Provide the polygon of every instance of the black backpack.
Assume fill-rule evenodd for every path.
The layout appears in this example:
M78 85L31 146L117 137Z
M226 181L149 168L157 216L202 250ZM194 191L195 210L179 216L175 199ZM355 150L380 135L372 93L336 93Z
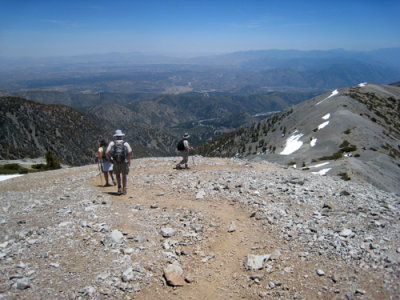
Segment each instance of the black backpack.
M184 139L183 139L179 141L177 145L177 150L180 151L184 151L185 149L184 143Z
M114 141L114 145L112 147L111 152L111 156L114 163L118 163L120 164L125 162L126 156L126 147L123 140L117 140L119 141Z

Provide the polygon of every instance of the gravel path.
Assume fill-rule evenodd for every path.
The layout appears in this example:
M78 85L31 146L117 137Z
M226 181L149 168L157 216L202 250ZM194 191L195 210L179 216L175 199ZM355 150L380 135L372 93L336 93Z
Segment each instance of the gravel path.
M326 176L312 175L266 163L249 163L239 160L202 158L197 156L191 170L176 171L172 168L179 158L133 159L127 196L117 196L115 187L102 188L96 165L26 175L0 182L0 202L1 206L0 227L0 299L257 299L261 298L310 299L398 299L400 270L400 197L376 189L371 186L349 182Z

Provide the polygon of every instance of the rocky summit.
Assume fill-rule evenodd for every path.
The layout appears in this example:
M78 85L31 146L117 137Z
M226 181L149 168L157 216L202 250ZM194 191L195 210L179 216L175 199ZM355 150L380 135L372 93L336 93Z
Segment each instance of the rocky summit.
M265 162L248 162L237 159L208 158L197 156L190 159L190 170L174 170L178 157L135 159L128 177L128 195L117 196L115 186L104 187L96 165L85 166L38 173L32 173L0 182L0 261L0 299L276 299L397 299L400 295L400 195L379 190L375 186L300 171Z

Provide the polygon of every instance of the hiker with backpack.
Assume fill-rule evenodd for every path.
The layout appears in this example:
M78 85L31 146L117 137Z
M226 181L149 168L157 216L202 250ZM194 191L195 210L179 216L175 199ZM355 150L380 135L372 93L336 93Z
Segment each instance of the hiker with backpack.
M116 182L113 175L113 165L106 155L106 151L108 143L107 143L106 139L103 138L100 142L100 146L98 150L97 157L100 163L101 169L101 171L103 174L106 182L104 186L105 187L111 186L111 184L109 184L109 178L111 179L114 185L116 185Z
M127 176L129 172L131 157L132 150L130 145L122 139L126 135L119 129L115 131L114 136L115 140L110 142L107 148L106 153L107 156L113 163L114 172L117 178L118 190L118 194L127 194ZM122 186L121 183L121 173L122 175Z
M182 140L180 140L177 146L177 150L180 151L182 157L182 161L180 162L176 165L176 169L182 169L181 165L184 164L186 169L189 169L188 164L189 151L193 150L193 147L190 146L188 140L188 138L191 136L187 133L185 133Z

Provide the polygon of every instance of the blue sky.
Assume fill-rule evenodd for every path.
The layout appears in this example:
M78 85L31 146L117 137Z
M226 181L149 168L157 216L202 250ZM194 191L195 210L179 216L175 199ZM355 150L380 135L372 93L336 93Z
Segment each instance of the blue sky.
M340 48L348 50L370 50L382 48L400 47L400 1L379 0L375 1L335 1L267 0L263 1L211 0L172 0L90 1L82 0L56 1L44 1L0 0L0 57L13 57L26 56L30 57L75 55L117 52L134 52L161 53L171 55L193 55L222 53L251 50L276 49L322 50Z

